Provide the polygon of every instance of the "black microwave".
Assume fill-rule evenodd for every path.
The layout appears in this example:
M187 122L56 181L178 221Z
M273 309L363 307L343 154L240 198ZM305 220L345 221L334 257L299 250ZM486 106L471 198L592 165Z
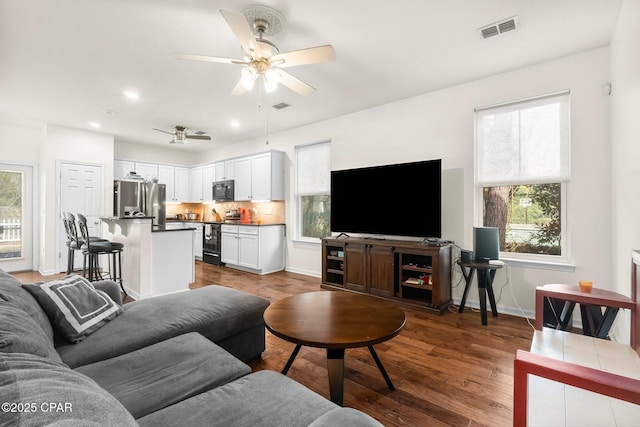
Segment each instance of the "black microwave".
M215 201L234 201L234 180L226 180L224 181L218 181L213 183L213 188L212 199Z

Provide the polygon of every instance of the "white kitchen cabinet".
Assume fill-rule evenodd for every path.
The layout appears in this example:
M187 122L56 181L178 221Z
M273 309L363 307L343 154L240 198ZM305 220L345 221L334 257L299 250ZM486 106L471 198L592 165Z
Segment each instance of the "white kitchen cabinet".
M212 164L195 167L190 169L190 200L193 202L209 202L213 201L212 185L215 180L215 165Z
M145 181L150 181L158 177L158 164L137 162L135 164L135 171L137 174L145 179Z
M195 167L190 169L190 201L195 202L203 202L203 167Z
M239 201L250 201L252 197L252 180L251 157L241 158L235 159L234 172L235 174L234 179L234 200Z
M166 200L177 202L189 201L189 168L166 165L158 165L158 182L166 185Z
M113 180L121 180L127 175L131 172L135 172L135 162L131 161L121 160L114 160L114 171Z
M181 167L175 167L175 182L175 195L178 201L189 201L189 168Z
M213 194L212 190L213 186L213 182L216 181L215 176L216 167L215 164L211 164L203 166L202 185L203 201L208 202L213 201Z
M235 159L235 201L251 201L284 200L284 153L277 151L271 151L247 157Z
M221 261L226 264L231 265L237 265L238 263L239 242L238 237L238 226L223 224L221 227Z
M114 160L114 180L120 180L127 176L131 172L137 172L135 173L148 181L158 177L158 165L154 163L137 162L124 160Z
M215 163L215 177L214 181L219 181L235 179L235 169L234 171L235 161L233 160L226 160L228 161L223 161Z
M221 228L222 236L222 249L221 258L227 267L235 268L259 274L266 274L283 270L284 266L284 226L279 224L267 225L237 225L223 224Z
M204 223L187 223L187 226L191 226L195 227L193 244L194 250L194 258L198 260L202 260L203 256L203 245Z

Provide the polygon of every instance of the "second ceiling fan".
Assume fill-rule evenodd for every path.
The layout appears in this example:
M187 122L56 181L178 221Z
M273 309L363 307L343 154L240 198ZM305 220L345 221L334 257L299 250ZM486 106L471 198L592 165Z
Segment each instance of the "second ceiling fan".
M236 59L189 54L175 53L176 58L181 59L222 63L242 65L241 78L232 91L232 95L241 95L250 91L256 80L261 77L264 81L265 87L268 92L273 91L280 83L300 95L309 95L315 91L313 87L283 70L283 68L335 60L335 51L331 45L325 45L287 52L279 53L278 49L274 43L264 38L265 35L276 35L284 28L284 17L277 11L269 7L260 5L253 5L243 10L243 13L227 10L219 10L240 43L244 55L244 59ZM248 20L252 21L253 31ZM254 38L254 30L258 37Z

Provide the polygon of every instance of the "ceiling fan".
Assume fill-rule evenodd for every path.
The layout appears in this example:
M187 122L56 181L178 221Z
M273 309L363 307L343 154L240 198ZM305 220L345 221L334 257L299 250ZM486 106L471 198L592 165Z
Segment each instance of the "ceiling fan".
M155 128L151 128L157 131L172 135L173 137L169 144L185 144L187 141L187 139L196 140L212 140L211 136L204 135L205 132L199 131L194 134L188 134L186 131L187 127L175 125L173 133L171 132Z
M280 83L300 95L309 95L315 91L313 87L283 70L283 68L335 60L335 51L331 45L325 45L282 53L278 49L274 43L263 37L277 35L285 26L285 19L277 10L261 5L252 5L242 10L242 13L228 10L219 10L239 41L244 55L243 59L236 59L176 53L176 58L181 59L242 65L241 78L232 91L232 95L241 95L249 92L258 78L262 77L267 92L272 92ZM253 23L253 31L249 23Z

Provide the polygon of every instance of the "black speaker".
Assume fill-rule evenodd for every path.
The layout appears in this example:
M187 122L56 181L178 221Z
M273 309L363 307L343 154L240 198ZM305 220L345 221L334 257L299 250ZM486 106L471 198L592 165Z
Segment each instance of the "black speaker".
M494 227L474 227L474 244L475 262L488 262L491 260L495 260L499 259L499 235L498 228Z
M462 249L461 248L460 258L461 262L465 263L469 263L473 261L473 251Z

